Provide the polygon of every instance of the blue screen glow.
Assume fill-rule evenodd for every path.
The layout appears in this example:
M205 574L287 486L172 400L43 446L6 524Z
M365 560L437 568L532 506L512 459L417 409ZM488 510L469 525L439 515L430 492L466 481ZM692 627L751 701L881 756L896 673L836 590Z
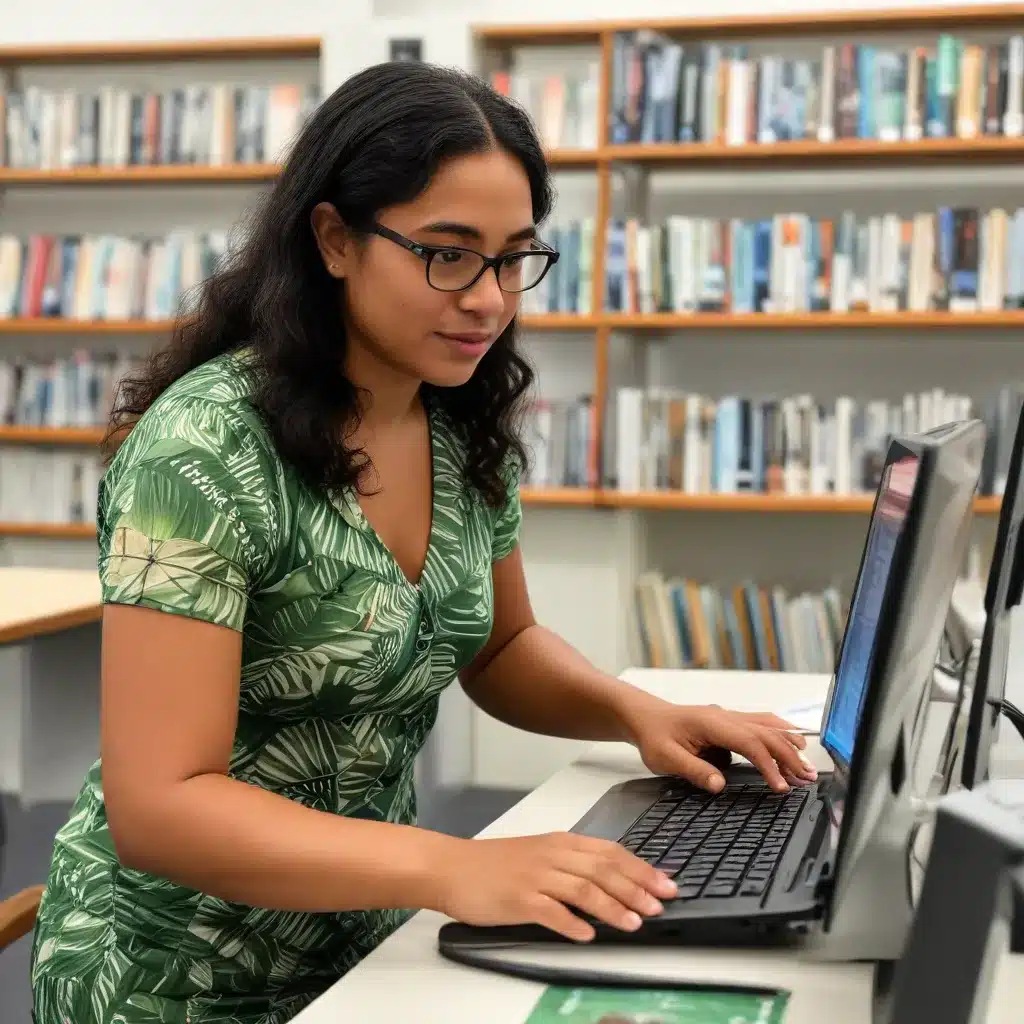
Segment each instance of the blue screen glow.
M865 694L875 658L878 624L898 542L903 530L918 473L918 459L912 455L891 462L885 469L880 487L880 493L870 525L863 564L852 601L833 694L822 736L823 744L833 756L847 766L852 759Z

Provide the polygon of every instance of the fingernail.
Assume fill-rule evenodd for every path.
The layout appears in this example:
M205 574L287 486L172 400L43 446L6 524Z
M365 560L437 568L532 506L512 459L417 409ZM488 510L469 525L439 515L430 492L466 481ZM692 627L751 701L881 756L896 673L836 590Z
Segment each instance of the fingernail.
M707 785L710 790L716 792L721 790L724 786L724 779L721 775L713 774L708 778Z
M664 876L659 882L659 890L667 897L674 895L677 891L678 887L676 882L671 878Z
M639 915L633 912L629 912L625 919L625 927L629 930L635 930L641 927L642 923L642 920Z
M660 901L659 901L653 897L648 897L644 902L644 909L647 914L652 915L660 914L664 908Z
M780 792L784 792L789 791L790 787L788 783L784 780L780 780L776 785L776 789Z

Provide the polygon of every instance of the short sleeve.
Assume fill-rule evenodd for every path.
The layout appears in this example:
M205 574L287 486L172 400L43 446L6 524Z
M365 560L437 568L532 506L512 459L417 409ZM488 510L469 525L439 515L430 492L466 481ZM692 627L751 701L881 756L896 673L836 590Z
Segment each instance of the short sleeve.
M249 589L268 566L278 510L269 491L267 458L263 444L229 408L192 400L149 410L127 438L104 479L98 514L100 547L99 566L103 601L109 603L138 605L215 623L240 632L244 626Z
M507 495L503 506L497 510L494 521L492 545L492 561L497 561L506 557L518 545L522 516L520 489L521 475L518 460L509 458L501 472L507 483Z

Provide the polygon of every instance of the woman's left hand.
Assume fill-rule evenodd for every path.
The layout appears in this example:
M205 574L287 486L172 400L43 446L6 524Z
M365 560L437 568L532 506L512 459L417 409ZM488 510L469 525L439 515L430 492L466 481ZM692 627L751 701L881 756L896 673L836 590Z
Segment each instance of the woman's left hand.
M794 786L806 785L816 780L817 772L801 754L807 743L793 725L771 713L749 713L726 710L717 705L682 706L644 696L636 699L622 716L627 732L637 747L646 766L656 774L679 776L708 791L717 792L725 785L720 770L700 756L711 748L722 748L743 755L757 768L773 790L784 792Z

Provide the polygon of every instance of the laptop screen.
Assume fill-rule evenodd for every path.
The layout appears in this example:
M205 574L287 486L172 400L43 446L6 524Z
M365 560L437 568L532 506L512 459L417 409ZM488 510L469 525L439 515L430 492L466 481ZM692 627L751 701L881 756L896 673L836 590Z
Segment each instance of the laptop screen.
M884 468L874 512L871 521L860 573L854 593L839 661L833 695L822 733L822 743L833 759L846 768L851 762L865 694L875 659L877 630L897 546L905 524L919 469L917 456L905 455L891 462Z

